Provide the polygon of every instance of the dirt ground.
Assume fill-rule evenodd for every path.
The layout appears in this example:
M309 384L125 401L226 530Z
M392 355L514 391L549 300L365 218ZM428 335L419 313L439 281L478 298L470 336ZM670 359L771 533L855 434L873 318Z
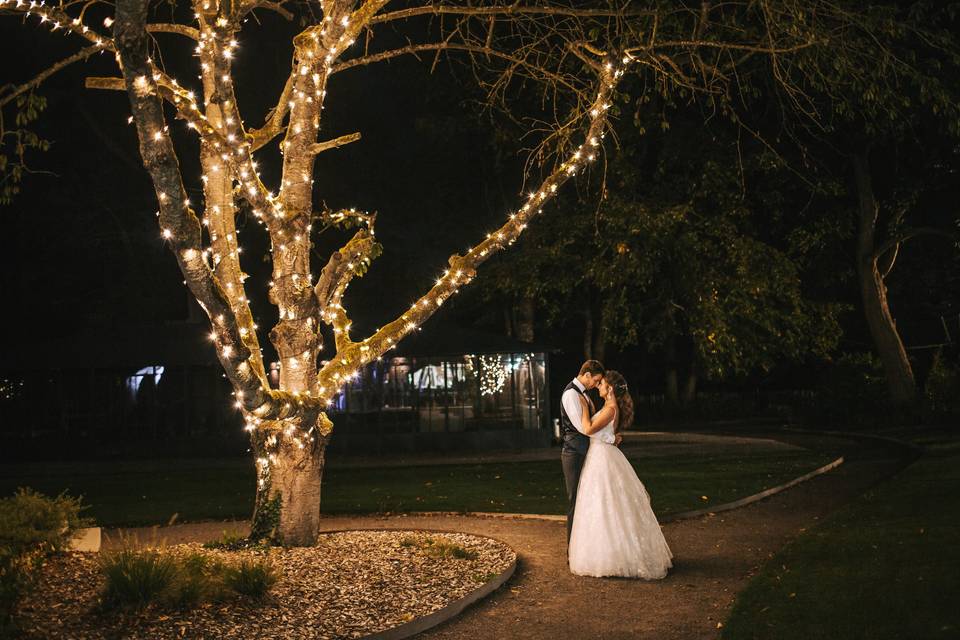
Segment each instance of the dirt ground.
M451 621L422 634L421 638L486 640L521 638L525 640L654 638L658 640L716 638L735 597L765 561L799 533L903 466L905 460L883 447L855 445L838 441L826 444L832 449L844 449L848 460L840 468L771 498L734 511L664 524L664 534L675 556L673 571L663 581L649 582L626 579L602 579L573 576L567 571L563 522L448 515L325 517L320 524L324 530L367 529L420 529L474 533L505 541L519 554L517 573L503 588ZM158 535L169 543L217 538L224 529L242 531L242 523L201 523L166 528ZM151 537L147 530L130 530L143 540ZM806 444L804 436L790 436L791 443ZM817 444L823 446L828 439L818 437Z

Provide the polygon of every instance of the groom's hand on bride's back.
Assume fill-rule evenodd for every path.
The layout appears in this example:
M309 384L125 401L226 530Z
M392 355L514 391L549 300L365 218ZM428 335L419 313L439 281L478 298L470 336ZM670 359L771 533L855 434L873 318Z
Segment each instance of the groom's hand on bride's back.
M615 446L619 447L621 444L623 440L623 438L622 434L618 433L615 436L615 443L614 441Z

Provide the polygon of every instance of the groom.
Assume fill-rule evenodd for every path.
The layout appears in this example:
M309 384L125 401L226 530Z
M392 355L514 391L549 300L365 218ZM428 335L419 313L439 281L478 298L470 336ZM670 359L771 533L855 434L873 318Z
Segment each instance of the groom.
M605 371L603 364L595 360L587 360L581 367L578 375L566 387L561 397L561 410L560 414L562 443L561 460L569 504L567 515L567 536L569 544L580 476L589 445L590 438L581 432L581 396L585 396L591 417L595 413L596 409L587 391L597 388L604 375Z

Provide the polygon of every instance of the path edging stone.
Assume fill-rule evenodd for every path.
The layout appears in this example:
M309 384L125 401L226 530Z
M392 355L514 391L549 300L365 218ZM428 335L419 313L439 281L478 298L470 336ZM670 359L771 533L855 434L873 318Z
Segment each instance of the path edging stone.
M844 457L840 456L831 462L787 482L735 501L724 503L711 507L658 516L658 522L664 523L693 518L743 507L771 496L835 469L844 463ZM561 522L566 522L566 515L493 512L486 512L426 511L420 512L408 512L394 515L400 517L455 516L512 519L522 519Z

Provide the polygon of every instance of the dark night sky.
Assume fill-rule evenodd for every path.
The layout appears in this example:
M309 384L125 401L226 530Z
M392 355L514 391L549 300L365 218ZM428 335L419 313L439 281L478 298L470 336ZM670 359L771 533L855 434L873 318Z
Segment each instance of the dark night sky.
M86 324L108 325L184 319L188 312L188 298L172 256L164 248L153 213L156 208L150 181L139 163L135 132L126 121L129 111L124 94L83 89L85 76L116 74L115 65L105 56L63 71L40 90L49 102L38 129L53 145L49 153L36 155L31 164L38 173L27 177L15 204L2 208L8 239L2 271L6 299L15 299L32 321L24 323L23 313L7 314L3 322L39 339L51 328L62 335ZM430 285L450 255L476 243L507 208L520 183L520 166L499 167L490 148L491 134L482 122L474 88L449 64L441 64L431 76L428 63L408 59L342 73L331 82L319 136L322 140L360 130L363 140L319 156L315 175L317 204L378 211L378 235L385 249L366 276L353 284L346 300L360 330L376 327L406 308L413 297ZM275 23L245 31L235 65L239 98L247 126L258 126L280 92L289 67L291 26L276 18ZM4 82L23 82L51 61L75 51L76 40L6 17L1 23ZM268 245L262 227L242 218L239 222L249 294L262 329L272 325L274 312L264 301L270 266L263 259ZM195 202L200 200L197 146L182 123L171 119L187 189ZM275 145L257 155L267 184L275 188L280 158ZM314 272L318 273L330 249L348 237L344 231L318 238ZM194 80L193 59L166 55L165 62L181 79ZM165 36L166 51L173 51L176 36Z

